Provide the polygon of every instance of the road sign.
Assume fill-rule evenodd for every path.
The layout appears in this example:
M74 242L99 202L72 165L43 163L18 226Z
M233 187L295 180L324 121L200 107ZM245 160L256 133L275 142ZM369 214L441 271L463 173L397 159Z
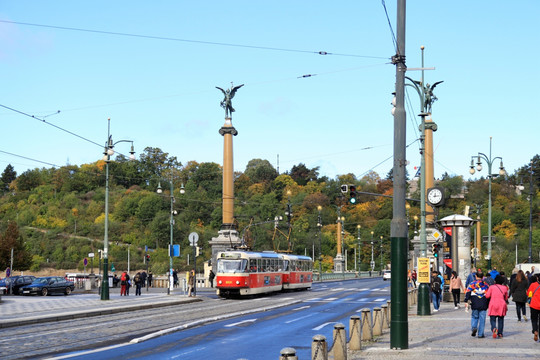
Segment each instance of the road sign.
M194 232L193 232L189 234L189 241L191 246L196 246L198 241L199 237L198 233Z
M88 262L87 258L84 258L84 262L83 260L84 266L87 266Z
M89 252L88 257L93 258L95 257L95 255L92 251L92 253L90 253Z
M115 267L113 263L111 263L111 271L114 272L116 271Z

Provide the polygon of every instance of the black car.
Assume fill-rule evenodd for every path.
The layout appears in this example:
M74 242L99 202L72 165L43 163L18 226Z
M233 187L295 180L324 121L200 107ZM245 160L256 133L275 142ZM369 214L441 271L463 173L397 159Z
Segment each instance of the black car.
M31 284L35 280L35 276L24 276L13 276L0 280L0 287L5 287L4 293L7 294L11 293L16 295L21 293L19 291L21 287Z
M51 276L47 277L36 278L30 285L23 286L19 291L23 295L31 295L33 294L45 296L49 294L57 293L61 293L65 295L69 295L74 289L74 282L66 280L65 278L58 276Z

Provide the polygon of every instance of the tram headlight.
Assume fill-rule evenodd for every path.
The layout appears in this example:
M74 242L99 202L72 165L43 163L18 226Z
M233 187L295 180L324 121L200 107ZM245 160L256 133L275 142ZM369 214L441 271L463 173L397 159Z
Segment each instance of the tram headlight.
M221 285L222 284L222 280L220 280L217 282Z
M236 283L238 285L240 285L240 281L237 280Z

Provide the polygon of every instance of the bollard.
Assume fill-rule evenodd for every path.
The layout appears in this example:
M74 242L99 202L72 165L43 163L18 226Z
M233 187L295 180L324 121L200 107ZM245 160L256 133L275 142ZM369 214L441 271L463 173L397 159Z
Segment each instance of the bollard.
M282 349L280 353L280 357L279 360L298 360L298 358L296 355L296 351L294 348L288 347L283 349Z
M322 335L316 335L311 339L313 339L311 348L312 350L312 360L328 360L328 353L327 346L326 337Z
M332 347L333 350L334 360L347 360L347 341L346 336L345 327L342 323L338 323L334 325L333 337L334 341Z
M388 318L391 319L391 301L389 300L387 301L388 311Z
M389 327L389 321L390 321L388 313L388 305L383 305L381 306L382 312L382 329L388 329Z
M352 315L350 319L349 326L349 348L352 350L361 350L361 327L360 316L356 315Z
M370 341L373 339L372 326L372 319L371 310L368 308L363 308L361 311L361 325L362 333L361 340L366 341Z
M380 336L382 333L382 313L381 308L377 307L373 309L373 336Z
M412 292L413 293L412 300L412 304L415 305L416 305L417 301L416 302L417 298L417 290L415 287Z

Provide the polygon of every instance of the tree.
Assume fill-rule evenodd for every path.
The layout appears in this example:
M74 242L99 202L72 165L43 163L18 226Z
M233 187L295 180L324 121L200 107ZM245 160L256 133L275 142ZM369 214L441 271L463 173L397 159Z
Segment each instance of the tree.
M5 232L0 235L0 268L4 269L11 265L11 252L13 248L13 269L19 270L21 271L29 269L32 264L32 257L27 248L19 232L19 228L15 222L10 221Z
M8 164L5 169L0 178L0 185L2 192L8 192L10 183L16 179L16 175L17 175L16 171L14 171L14 167L10 164Z
M252 183L270 183L279 175L277 171L268 160L257 159L253 159L248 162L244 174L251 179Z
M299 165L294 165L289 173L290 176L295 180L297 184L303 186L307 184L308 182L317 180L318 176L319 167L314 167L316 168L308 169L303 163L297 164Z

